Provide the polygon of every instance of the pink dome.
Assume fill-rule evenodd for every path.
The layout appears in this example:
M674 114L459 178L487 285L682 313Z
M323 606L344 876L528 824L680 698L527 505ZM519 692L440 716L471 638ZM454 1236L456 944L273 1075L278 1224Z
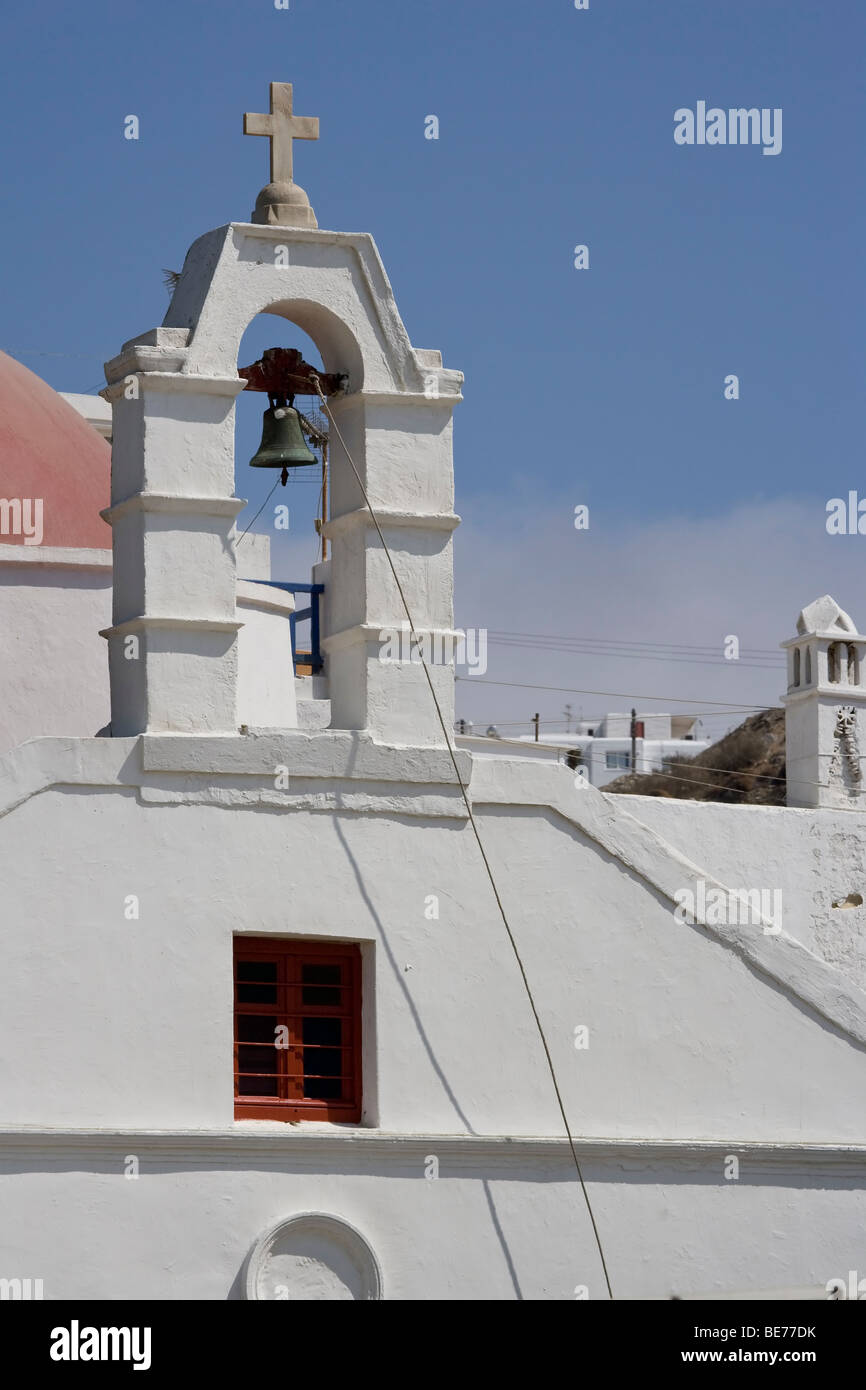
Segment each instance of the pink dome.
M110 503L110 445L60 395L26 367L0 351L0 498L43 499L43 546L111 549L111 530L98 513ZM0 533L0 545L24 544L24 536Z

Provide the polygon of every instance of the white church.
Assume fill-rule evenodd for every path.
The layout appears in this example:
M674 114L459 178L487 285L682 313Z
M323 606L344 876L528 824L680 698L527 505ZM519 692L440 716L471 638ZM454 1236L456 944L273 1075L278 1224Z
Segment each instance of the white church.
M576 1300L753 1297L826 1298L828 1286L866 1268L866 877L863 785L866 637L830 597L805 607L787 647L788 806L771 808L608 795L568 768L512 743L478 756L454 729L454 662L382 658L382 631L403 628L454 641L452 415L464 378L409 340L371 235L323 230L291 173L292 138L315 138L317 122L293 116L290 85L272 84L270 114L246 117L246 131L271 137L272 173L251 218L208 231L190 247L163 324L130 338L108 362L102 397L64 399L15 361L0 357L0 1030L0 1293L12 1298L140 1300ZM297 675L290 628L306 597L272 578L266 537L236 546L245 475L233 458L241 335L263 311L303 330L321 353L308 376L329 423L328 557L304 580L318 606L321 670ZM273 435L302 447L291 386L267 382Z

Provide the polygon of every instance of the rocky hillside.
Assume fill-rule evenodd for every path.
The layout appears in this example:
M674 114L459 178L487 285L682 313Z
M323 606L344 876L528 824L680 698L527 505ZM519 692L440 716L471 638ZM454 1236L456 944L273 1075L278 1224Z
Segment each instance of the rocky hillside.
M627 774L610 783L603 789L608 792L767 805L785 805L785 743L784 710L770 709L751 716L716 743L692 758L674 758L668 761L666 773Z

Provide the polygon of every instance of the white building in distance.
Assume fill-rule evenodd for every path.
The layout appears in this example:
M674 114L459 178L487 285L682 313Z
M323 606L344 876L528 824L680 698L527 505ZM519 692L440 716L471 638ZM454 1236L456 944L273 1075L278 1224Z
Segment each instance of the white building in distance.
M601 787L633 770L640 775L664 770L671 758L692 757L710 745L710 741L696 738L694 731L699 721L696 716L661 713L638 713L635 720L634 765L632 770L632 721L630 713L610 712L598 720L578 720L573 733L540 734L538 742L556 750L569 767L581 768L591 785ZM521 735L520 742L535 742L533 735Z

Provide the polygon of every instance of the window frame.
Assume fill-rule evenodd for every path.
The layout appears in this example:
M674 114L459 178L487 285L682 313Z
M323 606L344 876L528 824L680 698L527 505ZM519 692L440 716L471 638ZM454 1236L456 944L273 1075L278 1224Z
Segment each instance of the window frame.
M232 978L233 1012L233 1085L235 1118L289 1121L307 1120L360 1123L362 1106L362 958L359 944L302 938L270 937L235 935L233 939ZM298 1093L303 1080L303 1053L305 1045L302 1034L303 1018L340 1017L347 1021L342 1033L350 1037L340 1045L350 1065L345 1097L339 1101L316 1097L307 1098ZM276 1026L286 1025L289 1030L289 1048L277 1048L277 1086L287 1093L281 1097L240 1095L239 1047L255 1045L238 1040L240 1016L274 1017ZM302 1004L300 972L303 964L333 963L338 958L349 974L345 984L330 987L348 991L348 1006ZM259 959L277 960L276 1003L238 1003L237 963ZM291 993L295 989L299 995L297 1006L291 1008Z

